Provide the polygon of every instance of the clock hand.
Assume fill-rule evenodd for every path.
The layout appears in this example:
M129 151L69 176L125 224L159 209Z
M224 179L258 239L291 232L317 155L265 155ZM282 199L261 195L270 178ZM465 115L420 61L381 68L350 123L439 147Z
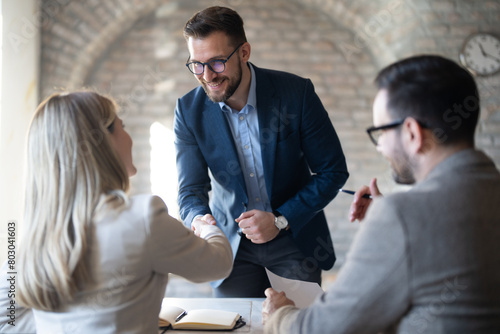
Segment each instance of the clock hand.
M483 48L483 47L480 43L479 46L482 54L484 57L493 59L497 61L498 62L500 62L500 58L496 56L486 52L485 51Z
M494 55L487 53L486 56L493 59L498 62L500 62L500 57L498 57Z
M482 45L483 44L479 44L479 47L483 56L486 57L488 57L488 55L485 51Z

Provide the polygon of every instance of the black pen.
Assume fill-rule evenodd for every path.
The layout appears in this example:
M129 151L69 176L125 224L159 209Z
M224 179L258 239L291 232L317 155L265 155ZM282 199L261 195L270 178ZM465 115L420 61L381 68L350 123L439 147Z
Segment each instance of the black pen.
M353 195L355 194L355 191L342 189L339 189L339 192L342 192ZM369 194L366 194L362 195L362 198L370 199L374 198Z
M239 228L237 232L237 234L241 236L242 238L244 234L245 233L243 233L241 228ZM243 212L246 212L247 210L247 206L245 202L242 202L243 208L244 208Z
M187 315L187 311L183 311L177 318L176 316L175 322L176 322L180 321L183 317Z

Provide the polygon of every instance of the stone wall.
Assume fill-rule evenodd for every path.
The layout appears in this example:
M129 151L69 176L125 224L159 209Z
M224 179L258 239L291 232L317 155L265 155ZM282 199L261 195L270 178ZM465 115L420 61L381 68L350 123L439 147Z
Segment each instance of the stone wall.
M499 35L500 1L420 0L272 0L181 1L161 0L42 0L41 5L42 52L41 63L40 96L44 97L55 91L91 87L116 98L122 109L122 117L134 141L134 159L140 172L132 180L132 193L155 192L165 198L172 215L176 215L175 198L176 177L173 162L171 129L176 99L196 86L197 82L184 66L188 53L182 34L183 23L195 12L211 5L229 6L237 10L244 19L247 36L252 47L251 61L257 66L289 71L311 79L330 116L342 142L351 176L345 188L356 189L376 176L383 192L397 191L392 181L387 163L378 154L366 135L365 128L371 125L371 104L374 94L373 79L380 68L402 57L424 53L440 54L457 60L462 44L469 34L484 30ZM500 74L477 79L483 103L476 143L500 164ZM347 217L351 196L341 194L328 206L326 211L339 260L333 270L325 275L325 287L345 260L345 254L359 226L348 222ZM153 142L152 133L160 129L165 143ZM206 294L206 286L201 286L195 293ZM165 178L159 181L153 176L162 174Z

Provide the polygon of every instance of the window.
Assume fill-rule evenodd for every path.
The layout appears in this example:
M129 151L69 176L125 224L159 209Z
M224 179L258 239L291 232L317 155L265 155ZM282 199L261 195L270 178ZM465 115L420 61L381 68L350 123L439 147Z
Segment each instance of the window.
M176 165L176 157L174 143L174 132L170 130L158 122L155 122L150 128L151 162L150 166L151 170L151 189L152 193L162 198L168 207L169 213L172 217L179 218L179 211L177 201L178 187L178 183Z

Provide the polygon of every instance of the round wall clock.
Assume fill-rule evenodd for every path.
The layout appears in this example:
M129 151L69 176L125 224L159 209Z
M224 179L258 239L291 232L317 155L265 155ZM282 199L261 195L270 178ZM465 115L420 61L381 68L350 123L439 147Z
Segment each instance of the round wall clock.
M500 39L492 34L486 33L476 33L467 38L460 53L460 62L475 75L482 76L492 75L500 70Z

